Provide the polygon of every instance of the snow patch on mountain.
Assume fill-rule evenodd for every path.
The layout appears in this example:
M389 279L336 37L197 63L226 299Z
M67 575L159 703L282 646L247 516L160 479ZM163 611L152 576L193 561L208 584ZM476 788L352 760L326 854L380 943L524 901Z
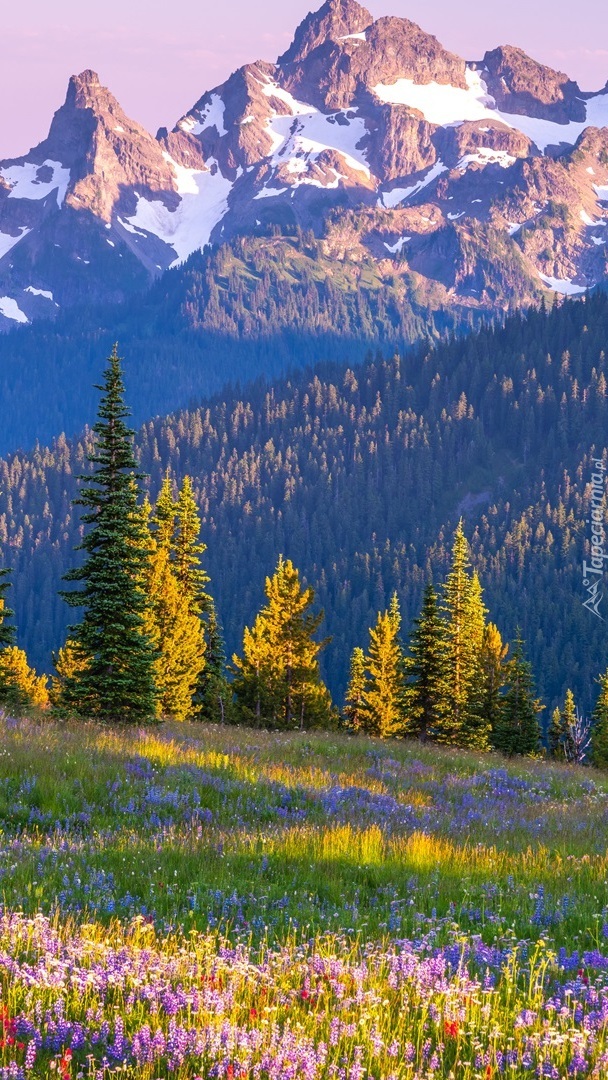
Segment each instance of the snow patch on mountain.
M225 103L219 94L212 94L209 104L182 119L178 126L188 134L199 135L209 128L215 127L220 137L224 136L228 133L225 124Z
M409 187L403 188L393 188L392 190L382 193L378 201L378 206L383 206L387 209L393 209L406 199L411 197L426 187L442 173L447 171L447 168L440 159L431 167L423 178L415 184Z
M22 226L18 235L14 236L0 232L0 260L22 239L32 231L28 227Z
M40 296L54 302L53 292L37 288L31 286L27 286L24 291L29 293L35 296Z
M601 201L608 201L608 185L593 185L593 188L597 197Z
M13 165L0 170L0 175L11 187L8 197L21 199L38 200L44 199L51 191L56 191L58 207L62 206L70 179L70 170L66 168L59 162L51 160L45 160L42 165L32 162L26 162L21 165ZM50 180L46 176L47 170L51 171Z
M175 173L180 202L175 210L170 210L161 199L151 199L136 193L137 203L135 214L125 220L134 228L156 236L172 248L177 255L170 266L179 265L193 252L208 244L213 230L228 211L228 198L233 186L232 182L223 176L216 162L210 161L206 170L187 169L165 154Z
M29 321L27 317L24 313L18 306L17 302L11 297L5 296L0 298L0 314L10 320L26 325Z
M384 241L384 247L392 254L400 253L404 245L411 240L411 236L401 236L395 243L391 245Z
M458 163L457 168L464 173L470 164L480 164L484 165L493 164L497 164L502 168L508 168L515 163L516 158L511 155L507 152L486 147L478 147L475 152L465 155Z
M554 291L563 295L575 295L587 292L587 287L574 284L570 279L559 279L551 277L539 272L539 276L548 287Z
M254 201L266 198L279 196L285 193L289 189L286 187L278 188L266 187L266 186L254 195Z
M372 90L383 103L404 105L421 112L428 122L441 127L458 126L466 121L493 120L521 132L533 141L542 153L549 145L574 144L582 132L589 126L603 127L608 125L608 94L598 94L586 101L587 117L583 123L574 121L564 124L528 116L503 112L497 109L478 70L466 67L467 90L433 81L426 84L419 84L410 79L401 78L391 85L379 83Z
M357 115L358 109L352 108L329 114L322 113L312 105L299 101L271 80L262 87L265 96L279 100L291 110L288 115L273 112L266 122L266 128L273 140L270 156L275 167L289 162L289 172L302 172L325 151L332 150L340 154L350 169L363 172L369 178L370 170L366 155L359 145L367 133L365 121Z

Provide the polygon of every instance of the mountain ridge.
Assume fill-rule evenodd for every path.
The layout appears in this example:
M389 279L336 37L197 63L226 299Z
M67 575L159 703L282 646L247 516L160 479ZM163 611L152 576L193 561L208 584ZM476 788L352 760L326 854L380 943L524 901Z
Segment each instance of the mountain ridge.
M376 20L355 0L329 0L298 26L292 43L274 65L263 60L241 67L222 84L204 93L170 130L161 129L155 138L129 118L93 71L70 79L66 100L54 116L48 138L21 158L0 161L0 328L27 322L91 300L124 301L206 244L227 242L241 235L261 235L269 228L311 228L331 249L336 216L359 226L375 211L387 238L366 248L390 275L405 262L432 283L440 281L455 299L487 312L510 305L506 293L487 271L487 288L440 280L447 250L471 264L483 257L483 242L470 241L477 228L494 227L522 261L523 303L533 303L548 289L572 295L605 280L608 274L608 91L584 92L568 76L537 63L515 46L499 46L479 60L464 61L411 21L388 16Z

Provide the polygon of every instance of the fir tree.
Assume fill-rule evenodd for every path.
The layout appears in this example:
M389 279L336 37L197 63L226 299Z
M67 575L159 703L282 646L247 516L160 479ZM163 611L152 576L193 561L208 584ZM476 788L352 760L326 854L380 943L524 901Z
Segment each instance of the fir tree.
M189 599L191 611L204 615L208 614L212 606L211 598L205 590L210 578L201 565L201 557L206 550L206 545L200 541L201 522L190 477L185 475L175 506L176 519L175 554L175 571L178 582Z
M79 478L86 484L75 503L88 509L81 519L89 529L78 549L85 552L85 565L68 573L65 580L82 583L82 590L62 594L70 606L83 608L83 621L70 629L70 634L84 660L82 667L64 682L63 695L65 703L76 715L111 721L138 721L150 718L155 714L154 658L153 647L144 627L147 600L141 587L147 560L146 537L137 503L136 468L132 445L133 433L124 422L129 413L125 406L121 362L115 345L105 372L97 421L93 429L95 441L89 460L94 467L93 474Z
M437 742L486 750L489 743L489 724L481 712L483 689L481 654L486 609L483 603L480 584L476 574L471 576L468 548L461 519L455 532L451 568L444 585L442 609L446 627L446 652L445 675L432 733Z
M13 616L14 612L6 605L5 594L10 585L8 578L10 572L8 568L2 568L0 572L0 655L6 649L15 645L15 627L6 622ZM9 677L8 671L5 675L0 665L0 706L15 714L21 713L26 704L22 696L16 687L13 679Z
M364 652L360 647L356 647L353 651L350 664L350 672L343 713L346 724L351 731L358 732L365 728L366 710L364 702L364 695L367 683L366 672L366 660Z
M10 586L9 576L11 571L7 568L2 568L0 571L0 650L15 644L15 631L14 627L6 621L14 617L14 612L6 605L6 592Z
M206 643L204 667L198 681L195 699L197 707L197 715L202 719L214 723L224 723L231 717L231 704L232 692L225 675L225 653L223 637L213 602L211 600L207 615L205 637Z
M365 731L385 738L403 733L405 725L405 685L403 652L399 640L400 616L398 606L394 600L389 610L379 613L375 627L370 628L370 642L367 663L367 683L363 695L365 711Z
M507 674L506 660L509 648L508 644L504 644L500 633L496 625L491 622L485 626L481 654L481 663L483 686L481 707L482 713L488 721L490 729L490 740L493 745L494 733L498 726L501 715L502 703L502 692L506 684Z
M439 614L436 591L430 582L425 588L421 613L415 620L409 644L409 657L405 660L408 682L405 693L405 708L407 719L407 729L425 740L432 729L437 715L445 678L446 652L446 642L445 625Z
M608 668L598 679L600 690L595 706L592 717L591 748L591 760L593 765L602 769L608 769Z
M314 602L313 588L302 589L297 570L290 561L280 558L274 575L266 580L266 605L258 615L252 629L246 629L243 644L243 656L232 658L238 675L233 686L241 716L245 719L255 717L256 723L269 723L285 729L328 725L332 715L330 698L319 673L318 655L327 642L314 640L324 614L313 615L310 610Z
M532 670L524 655L524 643L518 630L511 661L507 665L508 688L500 704L499 714L494 729L492 737L493 744L496 749L508 755L523 755L528 756L536 754L540 747L540 730L538 715L542 708L535 694Z

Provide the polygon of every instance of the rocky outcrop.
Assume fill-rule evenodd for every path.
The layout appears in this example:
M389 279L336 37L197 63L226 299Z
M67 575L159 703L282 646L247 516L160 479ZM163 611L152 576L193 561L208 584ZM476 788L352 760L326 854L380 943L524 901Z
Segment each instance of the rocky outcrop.
M570 121L585 121L585 105L578 85L567 76L533 60L520 49L505 45L486 53L483 60L484 76L489 92L494 98L499 109L508 113L532 116L564 124Z
M339 42L354 35L364 32L373 22L371 14L355 0L329 0L316 12L310 13L297 28L292 45L278 60L279 66L301 64L315 49L328 42Z

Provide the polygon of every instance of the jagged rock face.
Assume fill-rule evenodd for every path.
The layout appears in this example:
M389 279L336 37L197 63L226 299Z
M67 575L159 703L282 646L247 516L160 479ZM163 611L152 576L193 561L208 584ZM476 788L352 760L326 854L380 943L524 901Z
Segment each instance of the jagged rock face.
M531 59L521 49L505 46L486 53L483 62L486 70L485 79L489 92L494 98L498 107L508 113L532 116L563 123L570 121L585 121L585 108L578 85L562 72L558 72Z
M242 67L220 86L203 94L170 132L163 130L154 138L124 112L93 71L71 78L65 103L55 114L47 139L22 158L0 163L0 327L55 313L60 307L84 300L122 299L206 244L277 227L313 229L329 259L359 261L373 257L392 275L405 267L425 288L444 290L445 301L491 308L534 296L547 285L565 293L580 291L608 276L608 92L583 95L575 83L510 46L493 49L478 63L467 64L407 19L386 17L376 20L355 0L329 0L302 22L288 51L274 64L261 61Z
M372 14L354 0L327 0L318 12L309 14L297 29L292 45L279 59L278 63L282 66L301 63L319 46L329 42L339 42L354 35L364 32L373 22Z

